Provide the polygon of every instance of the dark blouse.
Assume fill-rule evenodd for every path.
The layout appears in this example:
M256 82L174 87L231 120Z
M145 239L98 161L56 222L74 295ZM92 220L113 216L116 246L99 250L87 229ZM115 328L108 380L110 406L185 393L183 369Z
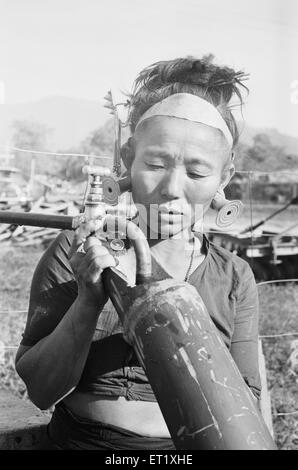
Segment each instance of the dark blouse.
M203 300L211 318L231 353L243 377L255 396L259 398L261 389L258 362L258 299L257 290L253 274L247 262L226 250L211 243L204 236L204 245L206 252L206 258L190 276L189 283L195 286ZM124 396L129 400L157 401L143 369L140 365L132 347L122 337L123 328L110 299L99 316L90 349L77 390L81 392L89 392L97 395ZM64 230L44 253L35 271L32 282L27 322L21 345L32 346L53 331L77 297L77 285L68 260L68 252L75 233ZM153 275L156 280L168 277L152 256L153 268Z

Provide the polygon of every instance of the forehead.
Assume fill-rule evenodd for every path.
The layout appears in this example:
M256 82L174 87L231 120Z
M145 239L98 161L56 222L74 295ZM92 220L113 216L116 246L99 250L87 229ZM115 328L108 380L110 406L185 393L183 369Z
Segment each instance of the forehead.
M155 116L143 122L139 127L135 134L136 148L137 151L145 150L148 146L158 149L169 151L177 151L185 153L197 151L212 155L217 154L224 156L229 152L229 146L223 134L217 129L204 124L190 121L184 119L165 116Z

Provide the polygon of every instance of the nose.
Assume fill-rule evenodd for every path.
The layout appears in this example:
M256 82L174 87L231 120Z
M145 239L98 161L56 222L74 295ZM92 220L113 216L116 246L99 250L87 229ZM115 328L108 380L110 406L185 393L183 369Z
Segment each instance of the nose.
M165 198L170 199L180 199L183 195L183 176L178 168L169 170L163 179L161 183L161 193Z

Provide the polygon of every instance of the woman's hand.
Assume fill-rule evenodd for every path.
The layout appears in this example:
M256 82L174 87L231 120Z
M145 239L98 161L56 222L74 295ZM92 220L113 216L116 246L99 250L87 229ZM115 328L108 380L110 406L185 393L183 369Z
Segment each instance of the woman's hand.
M108 267L117 265L115 259L104 245L104 241L100 241L99 239L92 235L95 231L97 227L95 221L90 221L81 225L75 232L75 236L69 254L70 263L78 285L78 297L88 303L103 307L108 299L108 295L105 291L101 276L104 269ZM83 246L85 253L80 250Z

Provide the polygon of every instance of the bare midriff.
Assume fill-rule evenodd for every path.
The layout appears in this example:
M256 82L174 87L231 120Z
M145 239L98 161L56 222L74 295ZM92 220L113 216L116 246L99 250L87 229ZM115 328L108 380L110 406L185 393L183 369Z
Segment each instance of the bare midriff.
M80 417L120 427L145 436L156 437L170 437L169 431L166 424L157 402L127 400L124 396L112 398L107 396L100 396L88 393L74 392L63 399L63 403L74 413Z

